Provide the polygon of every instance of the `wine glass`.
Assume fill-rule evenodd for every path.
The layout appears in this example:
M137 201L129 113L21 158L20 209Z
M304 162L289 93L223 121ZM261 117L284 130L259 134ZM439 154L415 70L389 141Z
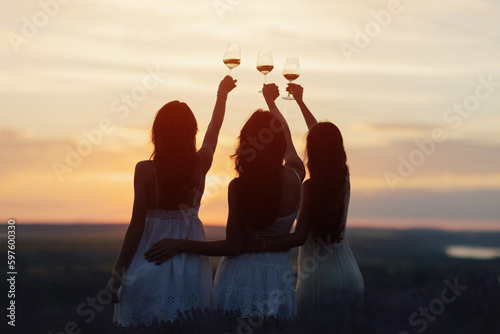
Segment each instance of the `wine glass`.
M291 82L298 78L300 74L299 62L299 58L287 58L283 71L283 76L290 82ZM289 91L288 96L283 97L283 99L292 100L294 100L293 95L292 97Z
M228 44L223 59L224 64L229 68L229 75L231 75L231 70L239 65L241 61L241 49L239 45L232 44Z
M263 74L264 74L264 84L266 84L266 77L268 73L272 71L274 67L272 55L271 51L259 51L258 54L256 69ZM259 91L260 94L263 91Z

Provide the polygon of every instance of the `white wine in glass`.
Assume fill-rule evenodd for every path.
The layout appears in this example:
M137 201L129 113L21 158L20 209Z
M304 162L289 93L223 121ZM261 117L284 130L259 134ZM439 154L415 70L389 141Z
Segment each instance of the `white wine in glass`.
M241 49L239 45L231 44L229 44L226 49L223 59L224 64L229 68L229 75L231 75L231 70L239 65L241 61Z
M291 82L298 78L300 75L299 59L297 58L287 58L283 71L283 76L290 82ZM290 100L294 100L293 96L291 96L290 91L287 96L283 97L285 99Z
M259 51L258 54L257 64L256 66L257 70L263 74L264 74L264 84L266 84L266 78L267 74L271 72L273 70L274 66L272 55L271 51ZM259 91L260 94L263 91Z

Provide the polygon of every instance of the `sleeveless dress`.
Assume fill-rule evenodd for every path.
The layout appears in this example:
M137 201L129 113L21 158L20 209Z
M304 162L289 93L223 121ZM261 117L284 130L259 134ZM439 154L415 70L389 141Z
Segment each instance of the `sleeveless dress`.
M299 248L298 264L297 297L297 305L299 314L310 312L317 312L334 308L355 306L361 303L364 293L364 285L361 273L345 236L345 228L342 233L342 240L338 243L327 243L323 241L316 242L315 238L310 234L304 245ZM347 186L347 192L345 198L345 212L343 223L345 227L350 197L350 183L349 176L346 180Z
M214 280L212 309L217 310L237 312L243 318L253 317L274 316L280 319L288 319L297 313L295 287L295 280L290 262L290 251L282 252L269 252L251 253L234 256L221 257ZM264 238L275 237L289 234L297 214L298 205L291 215L278 218L265 229L251 232L257 238ZM298 178L301 188L301 183L299 175L294 171Z
M157 204L156 209L148 209L143 233L140 243L131 263L125 274L123 282L118 292L119 302L115 306L113 321L123 326L130 326L150 325L155 321L170 321L177 318L177 311L183 312L195 308L205 309L210 308L211 298L212 272L208 257L183 253L174 256L159 265L145 260L144 254L155 243L164 238L183 239L207 241L202 223L198 217L198 207L193 202L193 207L181 210L164 210L158 209L158 183L155 169ZM198 190L201 186L201 180Z

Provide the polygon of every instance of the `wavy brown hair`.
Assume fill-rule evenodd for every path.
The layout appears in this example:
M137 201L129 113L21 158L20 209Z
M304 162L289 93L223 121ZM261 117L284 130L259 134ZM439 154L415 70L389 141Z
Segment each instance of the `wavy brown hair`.
M263 229L278 218L278 205L280 198L279 188L286 146L284 132L276 129L282 130L281 122L268 111L256 110L246 122L241 130L238 140L235 154L232 156L238 176L235 180L236 205L239 217L245 224L247 228Z
M315 238L319 237L326 241L336 242L340 242L344 228L345 204L345 199L347 188L346 178L348 177L349 173L346 154L341 133L337 126L330 122L320 122L314 126L309 132L306 140L306 147L307 165L310 175L311 197L311 217L312 224L311 233Z
M193 190L197 186L190 183L190 176L195 168L199 168L200 164L196 151L196 135L198 131L197 122L194 115L189 107L185 103L177 101L171 101L163 106L156 114L151 132L151 141L154 147L153 151L150 157L157 169L158 176L159 190L163 190L159 207L163 209L178 210L182 203L189 203L193 197Z

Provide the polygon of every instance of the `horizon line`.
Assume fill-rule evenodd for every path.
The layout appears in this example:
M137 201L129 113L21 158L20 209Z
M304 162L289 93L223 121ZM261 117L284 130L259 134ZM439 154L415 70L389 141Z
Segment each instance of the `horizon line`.
M359 230L363 229L384 230L428 230L452 232L500 232L500 222L490 222L490 224L499 224L496 226L487 226L483 224L480 226L469 225L468 227L458 226L449 226L448 224L441 226L430 226L426 224L422 225L405 223L401 224L388 223L376 224L375 223L369 224L363 224L361 223L348 225L348 229L354 229ZM79 221L71 222L39 222L33 221L20 223L14 218L11 219L16 221L16 225L44 226L123 226L128 226L130 223L116 222L83 222ZM211 222L209 223L203 223L203 227L211 227L224 228L227 226ZM7 222L0 225L7 226Z

